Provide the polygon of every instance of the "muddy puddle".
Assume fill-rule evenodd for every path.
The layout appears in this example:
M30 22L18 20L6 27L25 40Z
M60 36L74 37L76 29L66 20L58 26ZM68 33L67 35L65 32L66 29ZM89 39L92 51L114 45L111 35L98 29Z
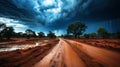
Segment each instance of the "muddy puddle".
M40 44L41 43L37 42L34 44L30 44L18 45L20 44L16 45L1 45L0 48L0 52L9 51L11 51L21 49L26 49L38 46L40 46Z

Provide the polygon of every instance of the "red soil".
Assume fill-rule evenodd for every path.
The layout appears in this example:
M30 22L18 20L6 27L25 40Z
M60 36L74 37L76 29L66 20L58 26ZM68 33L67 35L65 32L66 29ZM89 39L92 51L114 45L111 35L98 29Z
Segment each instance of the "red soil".
M120 53L120 39L73 39L76 41L84 43L98 47L106 48L112 50L119 51Z
M45 43L47 45L42 46L38 46L26 49L21 49L13 51L0 52L0 66L3 67L30 67L39 61L46 55L50 52L53 47L57 44L59 40L57 39L52 39ZM22 43L23 44L24 43L31 44L31 42L34 42L39 40L40 41L47 40L45 39L33 39L27 40L23 39L25 40L20 39L14 43ZM14 45L13 42L12 45ZM10 43L9 45L11 45Z

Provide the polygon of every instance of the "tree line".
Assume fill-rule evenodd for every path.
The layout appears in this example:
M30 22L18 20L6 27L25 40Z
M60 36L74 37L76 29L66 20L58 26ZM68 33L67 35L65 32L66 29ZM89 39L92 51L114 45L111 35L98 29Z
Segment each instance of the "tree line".
M0 40L6 39L5 38L9 40L11 38L28 38L26 39L35 38L42 38L47 37L52 38L56 38L55 32L54 34L52 31L49 31L49 32L46 37L44 32L38 32L36 35L36 32L30 29L26 29L25 32L26 33L20 32L18 32L18 33L14 31L14 28L13 27L9 27L5 25L7 24L0 24Z
M109 33L105 28L101 27L100 26L96 32L94 32L86 34L83 33L86 31L87 27L85 24L79 21L76 22L72 23L68 25L67 30L66 29L67 33L65 34L60 36L60 37L69 38L120 38L120 32L114 33ZM46 37L44 32L38 32L36 36L36 32L30 29L25 30L25 33L21 32L15 33L17 32L15 32L13 27L9 27L5 25L7 24L0 24L0 40L2 40L4 38L8 39L13 38L19 38L24 37L28 39L33 38L42 38L47 37L52 38L56 38L55 32L54 34L52 31L49 31L49 32Z
M108 38L120 38L120 32L112 33L108 32L105 28L101 27L98 28L96 32L94 32L86 34L87 33L83 34L87 28L87 26L83 23L79 21L72 23L69 25L68 24L67 30L67 34L66 35L62 35L62 37L71 38L103 38L101 39Z

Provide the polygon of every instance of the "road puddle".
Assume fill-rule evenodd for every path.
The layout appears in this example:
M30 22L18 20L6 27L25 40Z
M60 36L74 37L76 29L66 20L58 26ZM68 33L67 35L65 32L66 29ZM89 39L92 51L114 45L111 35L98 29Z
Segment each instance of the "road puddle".
M26 49L39 46L39 43L37 41L35 44L31 44L19 45L6 45L0 46L0 52L8 51L12 51L20 49Z

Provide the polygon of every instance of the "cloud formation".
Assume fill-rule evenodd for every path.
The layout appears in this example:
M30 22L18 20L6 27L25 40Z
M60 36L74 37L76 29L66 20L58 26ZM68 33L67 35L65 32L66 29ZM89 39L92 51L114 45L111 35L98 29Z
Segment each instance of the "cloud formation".
M85 22L87 24L93 23L95 22L99 22L112 21L118 19L120 19L120 3L119 5L120 1L118 0L0 0L0 17L8 18L13 19L19 21L19 22L18 26L23 26L19 24L22 24L23 24L29 27L34 27L32 28L37 29L41 31L41 29L48 30L53 30L55 31L60 29L65 29L68 24L70 24L70 22L77 21L79 20Z
M65 19L68 18L75 17L79 18L79 17L83 19L89 19L97 17L96 19L101 19L114 18L119 17L120 14L115 14L119 12L119 10L115 9L119 7L117 6L119 1L113 2L115 1L109 0L105 0L107 1L102 0L98 1L92 0L10 0L12 1L6 0L1 0L0 2L2 6L0 7L2 10L0 11L2 14L13 18L20 19L28 21L33 21L40 22L40 21L44 23L51 22L53 22L58 19L65 18ZM114 16L111 15L114 14ZM114 11L113 9L114 7Z
M6 25L12 27L10 26L14 27L16 32L21 32L19 31L24 32L28 27L29 26L22 24L22 22L15 20L7 18L0 17L0 23L5 23Z

